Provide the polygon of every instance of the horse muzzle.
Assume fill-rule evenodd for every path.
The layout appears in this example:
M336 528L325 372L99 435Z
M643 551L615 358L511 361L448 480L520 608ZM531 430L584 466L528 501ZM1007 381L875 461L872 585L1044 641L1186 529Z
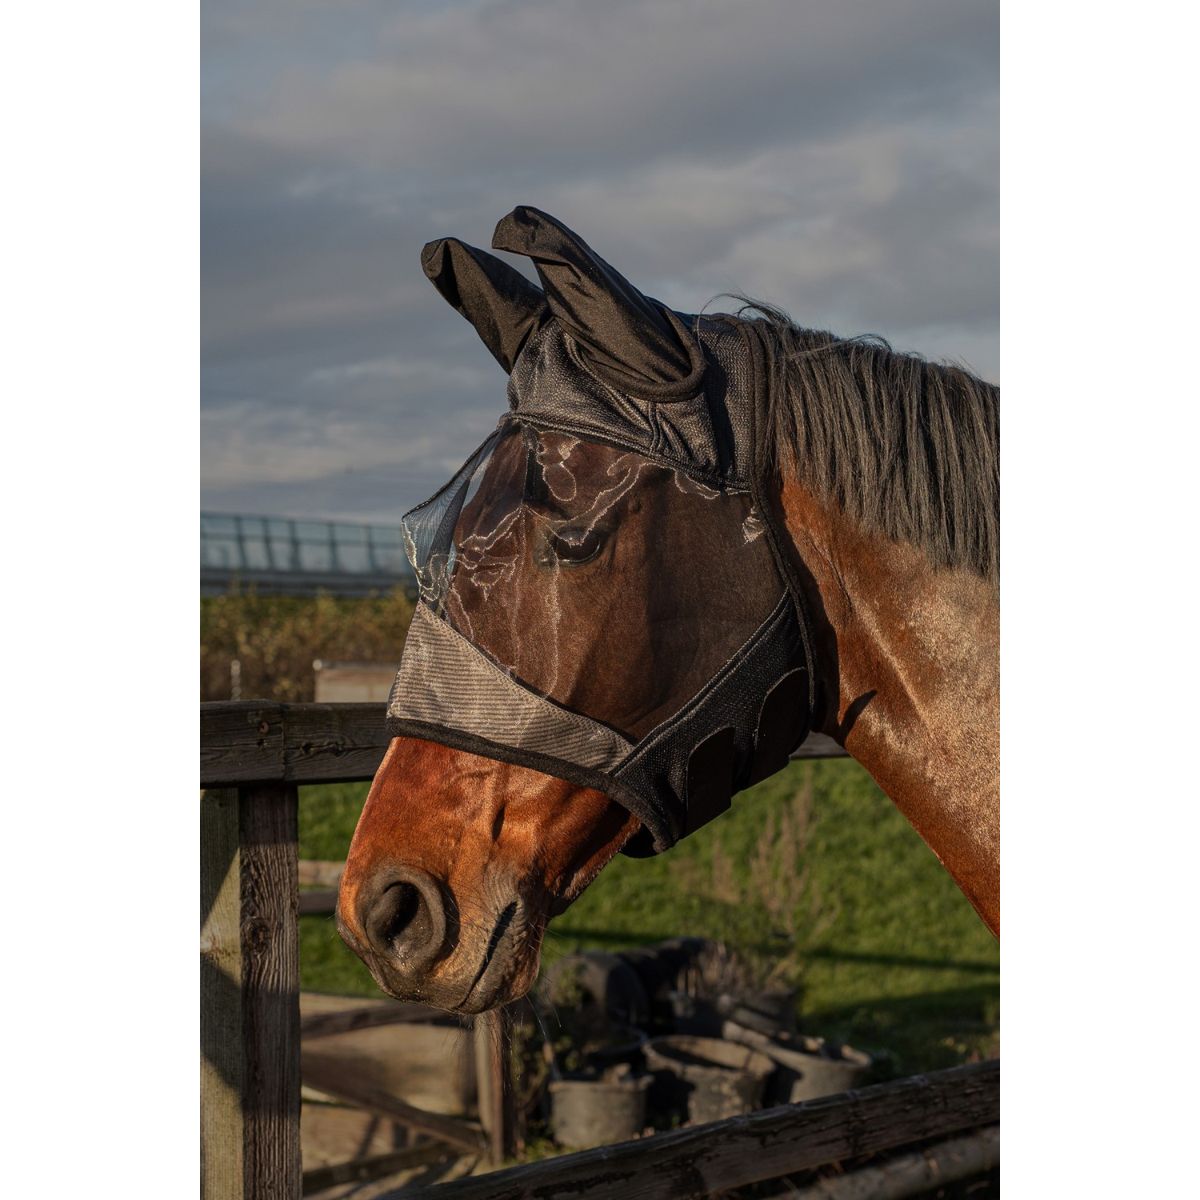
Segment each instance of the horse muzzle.
M379 868L357 887L343 885L336 923L343 940L361 957L380 987L394 998L466 1014L481 1012L520 997L536 975L541 939L529 935L541 923L529 921L525 904L517 897L498 896L464 920L452 893L429 873L410 865Z

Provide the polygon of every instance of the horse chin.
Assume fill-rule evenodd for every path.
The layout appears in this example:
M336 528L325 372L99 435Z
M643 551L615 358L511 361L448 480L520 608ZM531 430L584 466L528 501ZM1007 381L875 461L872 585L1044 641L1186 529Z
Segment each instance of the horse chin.
M519 1000L527 994L537 977L540 960L540 947L531 954L522 954L523 963L514 970L512 964L495 959L480 978L456 1006L451 1010L464 1015L479 1014Z

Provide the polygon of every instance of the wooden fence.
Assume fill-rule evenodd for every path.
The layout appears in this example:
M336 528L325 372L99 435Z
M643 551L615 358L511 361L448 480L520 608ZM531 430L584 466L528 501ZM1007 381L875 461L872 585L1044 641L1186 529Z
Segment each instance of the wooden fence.
M299 784L370 780L388 744L381 704L277 704L246 702L201 703L201 1175L203 1200L296 1200L302 1193L300 1150L301 1038L392 1020L414 1019L411 1005L354 1014L319 1014L302 1029L299 1010L297 809ZM451 1200L586 1192L591 1199L701 1195L866 1152L888 1149L993 1123L998 1119L998 1064L982 1064L643 1139L439 1186L423 1195ZM429 1113L344 1078L305 1078L305 1083L328 1095L394 1120L459 1151L490 1152L494 1162L511 1152L507 1071L501 1070L503 1022L491 1016L494 1045L489 1138L473 1123ZM840 746L819 735L808 739L794 757L842 757ZM323 1168L322 1179L354 1178L352 1163L343 1168ZM430 1162L423 1146L393 1157Z

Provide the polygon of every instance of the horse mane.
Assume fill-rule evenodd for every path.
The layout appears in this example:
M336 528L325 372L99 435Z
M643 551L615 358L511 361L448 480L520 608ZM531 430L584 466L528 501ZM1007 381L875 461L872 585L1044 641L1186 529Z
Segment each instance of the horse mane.
M881 337L839 338L828 332L799 328L780 309L739 296L745 303L737 316L754 324L763 335L771 378L766 425L760 434L767 460L859 520L866 528L919 547L937 567L967 568L994 582L999 575L999 389L956 365L930 362L917 354L897 352Z

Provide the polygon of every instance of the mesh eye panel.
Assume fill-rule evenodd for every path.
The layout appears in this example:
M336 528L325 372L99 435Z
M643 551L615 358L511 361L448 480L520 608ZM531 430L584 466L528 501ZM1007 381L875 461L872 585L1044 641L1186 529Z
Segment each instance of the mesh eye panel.
M509 420L478 450L444 489L403 518L406 545L428 609L530 691L636 739L679 711L765 621L784 593L759 519L747 494L713 488L635 452Z
M479 448L451 479L432 497L405 514L401 522L406 555L415 572L421 600L436 613L441 614L454 565L455 550L454 533L463 507L468 497L478 486L496 445L504 433L497 429Z

